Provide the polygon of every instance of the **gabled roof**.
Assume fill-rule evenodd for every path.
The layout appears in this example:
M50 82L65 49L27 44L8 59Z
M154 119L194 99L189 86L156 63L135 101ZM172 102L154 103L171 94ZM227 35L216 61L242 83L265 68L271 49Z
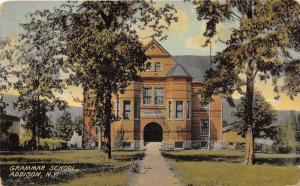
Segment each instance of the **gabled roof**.
M147 49L152 46L154 45L160 49L165 55L170 56L169 52L157 41L154 39L150 40L146 45L145 43L145 46Z
M167 77L176 77L174 76L179 77L192 77L186 70L183 66L177 63L167 74Z
M204 76L207 70L209 70L210 66L210 56L199 56L189 55L185 55L183 56L173 56L173 58L176 62L176 64L174 68L178 65L180 65L193 79L193 81L202 81L204 80ZM174 69L172 69L168 74L171 72L175 77L177 72L178 72L180 76L181 72L180 71L172 71ZM212 59L213 61L213 56Z

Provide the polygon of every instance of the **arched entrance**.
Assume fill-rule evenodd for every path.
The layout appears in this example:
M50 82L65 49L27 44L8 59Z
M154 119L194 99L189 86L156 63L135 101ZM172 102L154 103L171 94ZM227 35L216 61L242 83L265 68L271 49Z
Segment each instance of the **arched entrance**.
M147 124L144 128L144 141L145 143L150 142L161 142L163 138L163 132L162 127L158 124L154 122L152 123Z

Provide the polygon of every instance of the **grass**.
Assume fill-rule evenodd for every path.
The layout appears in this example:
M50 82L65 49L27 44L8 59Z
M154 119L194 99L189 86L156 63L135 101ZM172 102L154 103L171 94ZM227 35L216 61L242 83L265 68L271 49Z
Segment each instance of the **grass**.
M226 186L241 186L239 185L248 186L280 186L296 184L300 179L300 171L297 167L293 166L283 166L261 165L246 166L246 165L239 163L212 162L181 161L177 161L171 160L171 167L175 170L181 181L183 184L191 186L215 186L219 185Z
M29 162L39 162L72 163L84 163L101 164L106 163L105 157L104 153L96 149L92 150L76 150L54 151L46 151L28 152L20 154L0 154L0 163L8 163ZM118 160L128 160L143 157L143 151L117 151L112 153L113 159L108 162L111 164L118 163Z
M119 173L107 173L91 174L83 176L81 178L74 180L71 181L67 183L59 184L59 186L95 186L99 185L104 186L120 186L125 185L126 182L128 178L128 174L125 172L121 172Z
M181 150L177 151L164 151L162 152L163 156L169 158L178 160L189 161L217 161L232 162L243 162L244 160L244 152L240 151L228 150ZM296 165L300 164L300 155L298 154L274 154L256 153L255 156L255 160L256 164L262 164L285 165L292 165L292 164Z
M174 151L164 151L169 154L182 156L191 155L189 156L196 155L214 155L231 156L243 156L244 154L245 153L241 151L225 150L178 150Z
M113 160L107 160L104 153L96 149L94 150L75 150L53 151L47 151L25 152L9 154L5 153L0 154L0 164L2 168L8 169L11 164L28 164L32 163L43 164L67 164L74 164L80 170L74 174L68 173L62 177L59 177L59 185L82 185L86 186L91 185L108 185L126 185L128 170L133 169L138 165L131 160L140 159L144 156L144 152L140 151L116 151L112 153ZM40 185L46 183L42 180L32 180L34 179L24 180L18 179L16 180L8 179L4 181L8 185ZM57 183L57 180L47 180L48 184L52 184Z

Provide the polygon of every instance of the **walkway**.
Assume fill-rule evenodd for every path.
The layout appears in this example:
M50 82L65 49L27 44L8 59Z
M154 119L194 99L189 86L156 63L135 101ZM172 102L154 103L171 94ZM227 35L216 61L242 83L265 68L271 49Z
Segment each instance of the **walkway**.
M158 142L152 142L147 144L146 148L146 153L145 158L141 161L139 174L137 173L133 174L132 180L130 180L129 185L140 186L176 186L180 185L179 182L167 164L166 160L162 157L160 151L159 152L160 143Z

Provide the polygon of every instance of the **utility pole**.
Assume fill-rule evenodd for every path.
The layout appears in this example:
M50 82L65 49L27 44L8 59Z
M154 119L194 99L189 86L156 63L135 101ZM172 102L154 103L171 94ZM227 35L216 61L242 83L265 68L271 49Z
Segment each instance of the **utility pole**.
M209 124L207 125L209 125L208 138L208 150L212 149L211 148L211 103L209 103L209 117L208 115L209 121L208 120ZM211 40L209 40L210 48L210 54L209 67L211 71L211 61L212 53L211 55L212 50L211 45Z

